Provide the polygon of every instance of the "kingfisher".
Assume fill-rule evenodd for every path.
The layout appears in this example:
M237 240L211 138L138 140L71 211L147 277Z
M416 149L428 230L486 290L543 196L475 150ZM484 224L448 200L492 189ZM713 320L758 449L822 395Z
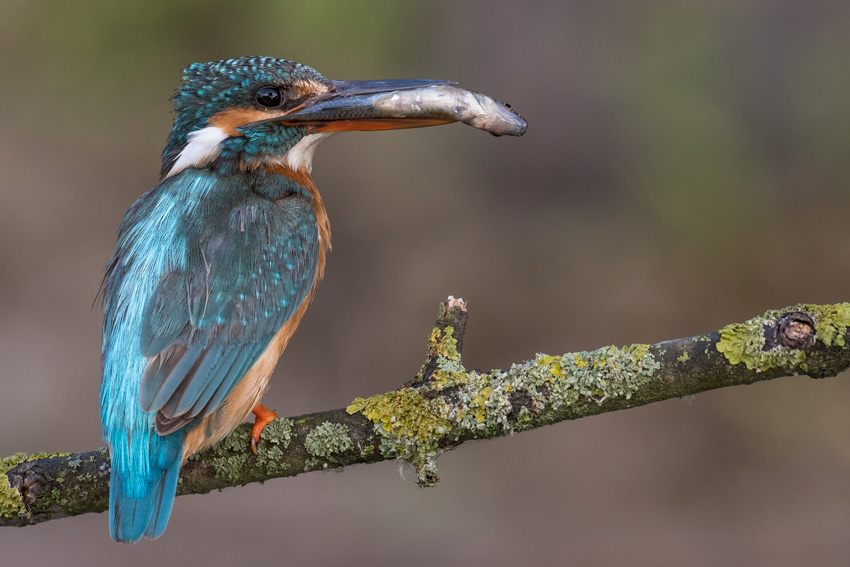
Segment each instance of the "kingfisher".
M103 284L104 310L100 399L102 431L111 459L109 510L110 534L115 541L134 543L144 537L155 539L164 532L171 512L181 465L189 456L219 441L253 413L256 417L250 441L254 453L263 427L278 416L260 403L275 365L300 322L323 276L331 235L327 211L311 177L313 155L319 143L336 132L412 128L461 121L497 134L520 135L526 123L506 105L443 80L333 81L301 63L269 57L246 57L187 66L175 96L175 121L163 152L160 183L135 201L121 222L115 252L107 266Z

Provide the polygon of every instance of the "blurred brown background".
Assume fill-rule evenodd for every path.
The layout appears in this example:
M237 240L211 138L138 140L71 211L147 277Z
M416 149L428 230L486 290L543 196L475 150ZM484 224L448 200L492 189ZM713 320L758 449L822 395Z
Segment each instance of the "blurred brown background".
M265 403L284 416L323 410L399 386L417 372L438 303L450 293L468 299L471 313L464 356L468 368L499 368L535 355L692 336L793 303L850 301L850 110L850 4L843 0L624 0L369 2L294 1L80 2L1 0L0 5L0 361L0 453L92 449L100 446L98 411L100 309L90 309L121 217L135 198L157 182L160 151L171 125L169 97L187 63L258 54L290 58L313 66L332 79L446 78L512 103L531 125L525 138L500 140L459 125L415 131L348 134L325 143L313 172L331 215L334 248L316 300L279 366ZM168 530L160 540L129 548L111 543L103 513L0 532L1 564L234 565L254 560L273 565L543 565L847 565L850 546L850 384L846 376L824 381L790 378L558 425L500 440L468 445L440 459L442 481L435 489L417 489L393 462L178 499Z

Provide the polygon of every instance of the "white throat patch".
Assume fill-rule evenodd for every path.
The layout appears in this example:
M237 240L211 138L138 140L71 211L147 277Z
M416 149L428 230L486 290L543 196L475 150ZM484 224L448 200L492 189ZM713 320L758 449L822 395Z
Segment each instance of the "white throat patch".
M165 178L170 177L185 169L192 167L202 168L214 161L221 152L221 142L229 137L220 127L211 126L189 133L187 137L188 142L169 171ZM287 166L294 172L305 168L308 173L312 171L312 162L316 149L321 142L337 132L313 133L304 137L276 161Z
M189 167L202 167L207 165L218 157L221 151L220 143L229 137L221 128L211 126L192 132L187 135L188 143L181 152L174 164L166 176L169 177Z
M298 143L287 151L280 162L285 163L291 170L298 172L301 169L306 169L307 173L312 171L312 162L316 149L321 142L337 132L326 132L320 133L309 134L301 139Z

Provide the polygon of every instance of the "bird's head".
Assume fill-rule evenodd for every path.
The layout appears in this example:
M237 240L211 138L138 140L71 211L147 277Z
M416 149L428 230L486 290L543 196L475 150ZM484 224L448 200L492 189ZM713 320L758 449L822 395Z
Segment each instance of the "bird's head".
M163 154L163 178L187 168L208 166L218 160L248 165L281 158L307 134L305 127L269 120L282 116L302 103L334 89L333 83L311 68L286 60L264 57L248 57L209 63L195 63L184 69L184 80L173 98L176 105L174 126Z
M176 104L174 125L163 154L162 177L168 177L188 168L219 167L226 170L259 168L265 166L286 167L294 172L311 169L313 154L318 143L332 133L347 130L381 130L438 125L460 120L495 133L518 135L525 131L524 121L493 99L455 87L450 82L429 80L353 81L329 80L310 67L287 60L268 57L244 57L216 62L190 65L184 71L184 80L173 98ZM494 130L492 117L499 114L498 119L521 122L521 132ZM474 123L484 113L490 125Z

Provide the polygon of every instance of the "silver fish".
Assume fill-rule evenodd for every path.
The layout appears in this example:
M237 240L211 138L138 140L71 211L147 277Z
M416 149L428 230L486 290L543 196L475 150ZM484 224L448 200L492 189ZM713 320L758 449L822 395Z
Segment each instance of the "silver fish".
M381 129L373 125L383 120L409 120L411 127L444 122L461 122L496 135L522 136L527 128L527 122L508 105L486 95L460 87L449 81L415 80L393 81L335 81L336 89L318 97L303 107L299 107L280 119L292 123L316 123L345 120L362 124L364 130Z

